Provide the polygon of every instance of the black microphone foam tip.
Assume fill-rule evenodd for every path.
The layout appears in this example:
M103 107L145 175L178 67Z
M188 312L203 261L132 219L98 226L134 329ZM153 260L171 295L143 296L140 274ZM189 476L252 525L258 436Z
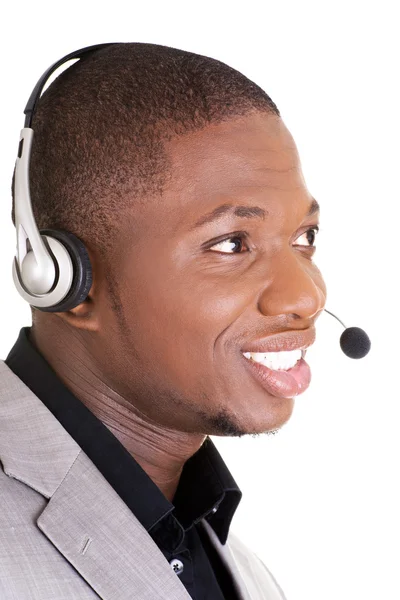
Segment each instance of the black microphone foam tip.
M356 327L351 327L346 329L345 329L340 338L340 345L343 352L349 357L355 359L359 359L365 357L371 349L371 342L367 334L363 329Z

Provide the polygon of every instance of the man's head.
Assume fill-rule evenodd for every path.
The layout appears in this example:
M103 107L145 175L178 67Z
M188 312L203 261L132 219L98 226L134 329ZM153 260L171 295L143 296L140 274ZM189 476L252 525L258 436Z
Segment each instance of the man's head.
M92 370L153 423L182 431L229 436L275 430L289 420L294 400L267 393L249 372L241 351L252 341L286 331L311 330L325 303L326 289L320 273L311 260L309 230L317 224L315 215L308 215L313 200L305 185L295 145L272 100L252 81L219 61L172 48L142 43L114 45L85 58L63 73L43 95L33 121L34 136L30 176L33 210L39 228L67 229L85 242L92 262L94 281L87 300L67 313L33 313L34 329L61 319L67 336L76 335L85 347ZM217 207L229 204L260 208L234 214ZM216 221L203 218L216 209Z

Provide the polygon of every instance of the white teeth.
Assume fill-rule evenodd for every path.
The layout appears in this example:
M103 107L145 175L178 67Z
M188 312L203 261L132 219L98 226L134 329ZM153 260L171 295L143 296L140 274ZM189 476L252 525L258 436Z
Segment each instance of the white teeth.
M287 370L295 366L298 360L302 357L302 353L301 349L297 349L293 351L270 352L266 353L250 352L244 352L243 354L246 358L262 364L271 369L276 370Z

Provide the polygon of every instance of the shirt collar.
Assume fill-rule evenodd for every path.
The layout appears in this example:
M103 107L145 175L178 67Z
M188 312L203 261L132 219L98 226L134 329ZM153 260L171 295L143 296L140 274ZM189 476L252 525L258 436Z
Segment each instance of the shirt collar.
M30 327L22 327L16 342L4 362L49 409L92 461L149 533L159 536L167 524L176 548L183 539L184 532L204 517L214 529L222 544L226 542L231 522L242 496L241 492L211 439L207 437L200 449L185 463L173 503L168 500L137 462L104 424L78 399L67 388L29 339Z

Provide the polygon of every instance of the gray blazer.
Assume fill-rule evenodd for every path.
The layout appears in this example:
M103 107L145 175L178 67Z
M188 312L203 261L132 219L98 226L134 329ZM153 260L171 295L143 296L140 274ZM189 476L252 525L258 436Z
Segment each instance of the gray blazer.
M0 536L0 596L1 600L125 600L190 600L189 594L151 537L87 456L37 396L0 359ZM202 520L213 544L233 577L240 600L281 600L285 597L271 574L258 557L243 545L235 535L230 534L226 544L222 545L209 524Z

